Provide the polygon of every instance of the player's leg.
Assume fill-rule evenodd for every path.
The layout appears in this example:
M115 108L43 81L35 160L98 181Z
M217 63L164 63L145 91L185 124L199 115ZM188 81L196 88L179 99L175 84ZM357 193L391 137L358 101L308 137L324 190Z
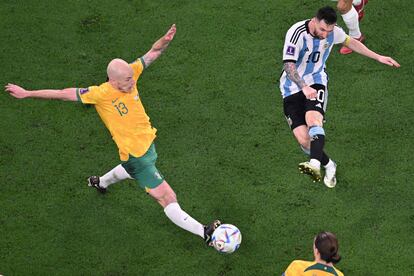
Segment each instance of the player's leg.
M307 100L302 93L297 93L285 98L283 103L285 116L290 127L303 152L309 156L311 155L311 138L309 134L309 129L305 117L305 112L307 109L315 109L324 114L327 104L327 93L325 93L325 87L321 85L314 85L313 87L318 90L322 90L322 92L318 92L318 99L321 101L314 102L310 102L314 104L309 108L306 105ZM310 167L309 162L304 162L300 167L301 171L305 172L312 175L316 173L316 177L320 178L320 165L324 166L326 170L326 175L331 175L330 179L332 180L335 175L336 169L335 163L330 159L326 153L322 150L322 156L319 162L319 167ZM319 124L322 125L323 117L319 120Z
M309 134L309 130L307 126L308 125L302 125L293 129L293 133L301 148L304 153L309 156L311 155L310 147L311 143L311 140ZM323 150L322 155L321 163L325 168L329 163L330 161L333 162Z
M324 137L316 137L316 139L310 139L311 132L307 126L301 126L294 129L293 131L296 138L300 144L302 149L307 155L311 156L311 161L301 163L299 167L301 171L310 175L317 180L320 179L320 164L325 168L325 172L324 183L327 187L331 188L335 187L336 183L336 163L328 157L324 150L322 150L322 154L320 160L317 160L317 156L319 156L318 147L320 147L323 139L324 141ZM313 151L311 151L311 145L313 141ZM316 148L315 147L315 142L317 143ZM313 152L313 155L310 153Z
M305 119L305 101L306 99L302 92L298 92L283 99L283 104L284 114L288 124L295 138L298 142L301 148L305 154L310 154L310 139L308 134L308 130Z
M308 133L308 129L307 125L302 125L295 127L292 131L302 150L305 154L310 155L310 138Z
M317 98L312 100L305 100L305 121L308 128L301 130L301 135L306 137L305 130L306 130L310 141L310 161L301 163L298 168L303 172L310 175L314 181L319 181L321 177L320 169L321 165L325 166L329 164L330 160L326 153L324 152L325 138L325 133L323 126L324 116L327 104L328 94L324 85L319 84L315 84L311 87L317 90Z
M181 228L201 237L208 243L211 241L211 236L215 229L220 225L220 221L216 220L210 225L203 225L193 218L181 208L177 200L176 196L174 192L168 183L164 180L161 184L156 187L151 189L147 188L148 194L152 196L164 209L166 216L175 224Z
M105 193L108 186L110 185L126 179L133 179L127 172L121 164L119 164L114 168L101 177L97 176L92 176L88 178L88 185L97 189L100 193Z
M324 154L323 148L325 143L325 133L323 127L323 115L317 111L313 110L308 110L305 115L305 118L308 125L308 134L310 138L310 162L304 162L299 164L299 168L302 173L309 174L314 181L319 181L321 178L321 173L320 168L323 160Z
M337 8L343 19L343 20L349 31L349 35L354 38L362 42L363 42L365 38L364 37L361 32L359 26L359 16L357 11L353 5L352 4L353 0L338 0ZM352 50L345 46L343 46L340 50L341 55L342 54L348 54L352 53Z
M324 164L325 170L324 183L327 187L331 188L335 187L337 182L336 177L336 170L337 166L335 162L334 161L329 159L329 161L325 166Z
M177 201L176 195L168 183L164 179L161 184L153 188L146 188L148 194L152 196L164 209L166 216L174 223L178 226L192 233L204 238L204 229L203 225L194 219L185 212L181 208Z
M325 173L324 182L327 187L331 188L335 187L336 183L336 163L328 157L324 150L322 156L320 163L325 169ZM309 131L307 126L301 125L303 126L296 127L293 131L293 133L300 146L302 150L306 155L310 156L310 140ZM306 162L301 166L305 166ZM307 169L302 169L305 170Z
M206 227L193 218L183 210L181 208L177 200L175 192L173 190L155 166L157 155L154 144L153 143L144 156L138 158L132 157L127 162L123 164L124 167L131 176L136 179L140 186L146 190L148 194L152 196L164 209L166 216L175 224L181 228L199 236L203 238L206 242L210 242L210 238L213 231L217 228L220 223L219 221L215 221L210 225Z
M177 201L176 195L168 183L164 180L162 183L154 188L147 188L148 194L152 196L164 209L166 216L175 224L183 229L184 229L203 238L204 238L204 226L190 216L183 210L181 208Z
M368 0L353 0L353 3L352 3L354 7L358 13L358 18L360 22L363 18L365 14L365 7L368 2Z

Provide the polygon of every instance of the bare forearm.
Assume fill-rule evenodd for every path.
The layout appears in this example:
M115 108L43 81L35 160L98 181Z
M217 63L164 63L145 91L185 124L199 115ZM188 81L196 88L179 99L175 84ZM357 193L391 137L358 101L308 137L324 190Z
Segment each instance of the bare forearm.
M170 41L168 41L164 36L162 37L154 43L151 49L151 50L155 51L159 51L161 54L168 46Z
M357 53L373 59L376 60L378 60L380 56L381 55L379 55L366 47L364 44L359 41L355 39L351 38L349 42L349 43L348 47L352 50Z
M8 83L5 87L5 91L7 92L12 96L19 99L28 98L54 99L74 101L78 101L77 100L76 88L69 88L61 90L53 90L49 89L37 90L32 90L34 91L27 90L22 87L12 83Z
M166 50L168 46L170 41L168 41L163 37L162 37L154 43L151 49L143 56L146 66L150 65L153 62Z
M400 67L400 65L397 61L390 57L381 55L374 52L369 49L364 45L360 42L356 40L351 38L347 46L352 50L362 55L366 56L386 65L388 65L394 67Z
M164 36L157 40L152 46L152 47L143 57L144 62L146 67L148 66L160 56L167 48L169 44L173 39L176 32L176 28L175 24L173 24Z
M299 75L298 71L297 71L295 63L291 62L285 62L284 65L284 70L286 73L289 79L298 85L298 87L302 89L306 84L302 78Z

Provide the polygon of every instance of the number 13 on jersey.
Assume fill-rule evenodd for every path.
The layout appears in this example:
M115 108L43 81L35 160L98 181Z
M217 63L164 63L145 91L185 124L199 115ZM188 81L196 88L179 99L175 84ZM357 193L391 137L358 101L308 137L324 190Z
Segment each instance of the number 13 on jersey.
M126 105L122 102L117 103L113 103L113 105L116 109L120 115L121 116L126 115L128 113L128 109Z

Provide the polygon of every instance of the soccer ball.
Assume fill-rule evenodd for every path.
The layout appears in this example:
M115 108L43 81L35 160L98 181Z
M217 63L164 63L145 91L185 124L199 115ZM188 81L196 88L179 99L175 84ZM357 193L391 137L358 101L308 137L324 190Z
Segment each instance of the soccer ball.
M212 237L212 241L214 248L218 251L222 253L232 253L238 249L241 243L242 237L240 230L236 226L229 224L222 224L214 231Z

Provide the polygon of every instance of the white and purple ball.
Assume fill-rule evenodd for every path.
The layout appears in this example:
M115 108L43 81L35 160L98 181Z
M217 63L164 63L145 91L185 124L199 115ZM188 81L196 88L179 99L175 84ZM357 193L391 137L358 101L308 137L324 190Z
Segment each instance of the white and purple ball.
M242 236L240 230L236 226L229 224L222 224L214 231L212 237L212 241L214 248L218 251L222 253L232 253L238 249L240 245L242 240Z

